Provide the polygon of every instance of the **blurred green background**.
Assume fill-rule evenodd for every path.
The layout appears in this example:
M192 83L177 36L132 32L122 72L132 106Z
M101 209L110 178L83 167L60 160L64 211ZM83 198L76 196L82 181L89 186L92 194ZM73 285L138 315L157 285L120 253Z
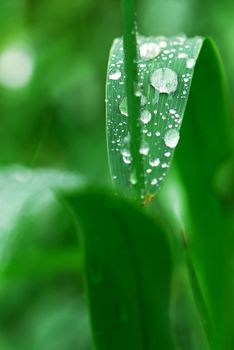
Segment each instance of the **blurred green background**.
M121 35L121 20L118 0L21 0L0 0L0 163L2 167L15 163L35 167L53 167L82 173L95 184L110 184L105 139L105 76L109 50L113 39ZM25 223L23 232L15 242L10 253L11 262L0 276L0 350L91 350L91 340L81 274L82 262L79 253L79 241L72 223L59 204L52 200L46 204L31 209L29 217ZM208 35L213 37L220 48L228 78L231 94L234 94L234 22L233 17L234 3L230 0L140 0L138 4L139 31L145 35L172 35L183 32L189 36L198 35Z

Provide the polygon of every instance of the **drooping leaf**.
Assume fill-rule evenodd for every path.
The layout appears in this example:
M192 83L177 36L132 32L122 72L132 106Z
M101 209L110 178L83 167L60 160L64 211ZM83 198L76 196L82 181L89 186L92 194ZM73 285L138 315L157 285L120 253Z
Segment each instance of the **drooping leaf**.
M115 350L123 349L150 350L161 349L169 350L174 349L169 320L169 305L170 281L172 265L169 247L162 228L138 209L126 202L112 195L97 193L71 194L65 198L78 220L79 225L83 230L83 247L85 263L85 272L92 327L96 348L100 350L110 349Z
M148 202L158 191L166 175L172 159L174 151L180 136L180 129L188 98L196 61L203 43L203 39L199 37L189 39L184 36L179 36L171 38L157 37L151 37L147 38L138 36L138 82L135 88L135 95L140 99L141 107L137 122L140 126L139 131L140 135L132 135L131 128L132 123L128 114L128 108L126 94L126 80L124 66L123 44L122 39L115 39L110 55L107 77L106 99L107 107L107 135L110 164L113 180L120 192L127 191L131 194L137 180L141 190L139 201ZM143 175L136 178L134 159L130 146L132 137L140 137L140 148L132 151L138 153L137 157L143 164Z

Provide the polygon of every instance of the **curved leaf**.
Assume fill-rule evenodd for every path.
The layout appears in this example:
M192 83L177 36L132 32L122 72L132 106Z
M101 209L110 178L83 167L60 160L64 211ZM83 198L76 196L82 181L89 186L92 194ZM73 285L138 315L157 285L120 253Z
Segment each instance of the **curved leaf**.
M123 44L122 39L116 39L111 50L108 68L106 95L107 107L107 135L110 163L113 179L120 192L127 191L132 193L136 181L140 181L141 194L139 200L147 203L158 191L165 177L173 156L174 150L179 140L179 133L189 93L195 66L203 41L200 37L190 39L183 36L178 36L173 38L155 37L138 37L138 84L135 88L135 93L141 101L141 111L137 121L140 126L140 147L136 151L140 157L143 167L142 177L136 178L133 155L130 148L131 135L131 122L128 116L128 109L126 95L126 81L123 62Z
M83 194L71 194L65 198L78 219L83 229L83 242L85 265L85 272L93 333L97 349L104 350L134 349L139 350L174 349L170 328L169 315L169 300L171 269L171 258L168 244L161 227L139 210L125 201L107 194L95 193L85 193Z

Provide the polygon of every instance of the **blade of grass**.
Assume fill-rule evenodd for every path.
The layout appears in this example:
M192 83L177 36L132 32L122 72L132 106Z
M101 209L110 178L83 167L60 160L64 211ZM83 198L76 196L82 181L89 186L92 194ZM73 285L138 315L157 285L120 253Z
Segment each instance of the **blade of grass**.
M138 59L137 50L136 15L135 8L135 0L121 0L122 25L123 27L123 48L124 56L123 54L124 70L124 78L126 86L126 95L129 117L129 146L131 162L131 175L134 179L133 183L133 187L136 198L141 197L141 189L144 181L143 174L142 158L139 152L141 141L141 126L139 122L140 104L140 100L136 93L138 82L138 70L137 63Z
M150 350L160 349L165 350L174 349L169 318L170 283L172 266L170 252L167 240L161 227L137 208L123 200L112 195L92 191L88 193L75 193L65 197L78 223L83 229L82 235L86 281L92 326L96 349L101 350L108 349L117 350L121 349ZM92 220L89 219L92 212Z

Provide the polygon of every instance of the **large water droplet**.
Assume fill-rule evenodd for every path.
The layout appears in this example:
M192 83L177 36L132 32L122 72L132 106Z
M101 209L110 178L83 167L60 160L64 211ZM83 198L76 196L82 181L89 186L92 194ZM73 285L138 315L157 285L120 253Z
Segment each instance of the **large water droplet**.
M141 121L145 124L149 123L149 120L150 122L152 116L150 112L148 110L144 110L141 114L141 118L140 116Z
M128 108L127 103L127 99L126 97L124 98L123 99L119 105L119 109L121 113L122 114L126 116L128 116Z
M167 147L172 148L172 149L175 148L178 143L180 137L179 132L179 131L175 129L170 129L172 130L167 131L166 135L165 133L164 141Z
M112 80L119 80L121 76L121 72L118 70L116 71L114 71L109 74L109 79Z
M174 92L177 90L178 84L178 78L177 73L172 70L169 68L160 68L155 70L150 79L151 85L157 90L161 93L165 93L169 94Z
M160 54L161 49L160 46L155 43L151 42L147 42L149 43L142 44L140 47L140 55L141 59L146 60L150 60L156 57Z

